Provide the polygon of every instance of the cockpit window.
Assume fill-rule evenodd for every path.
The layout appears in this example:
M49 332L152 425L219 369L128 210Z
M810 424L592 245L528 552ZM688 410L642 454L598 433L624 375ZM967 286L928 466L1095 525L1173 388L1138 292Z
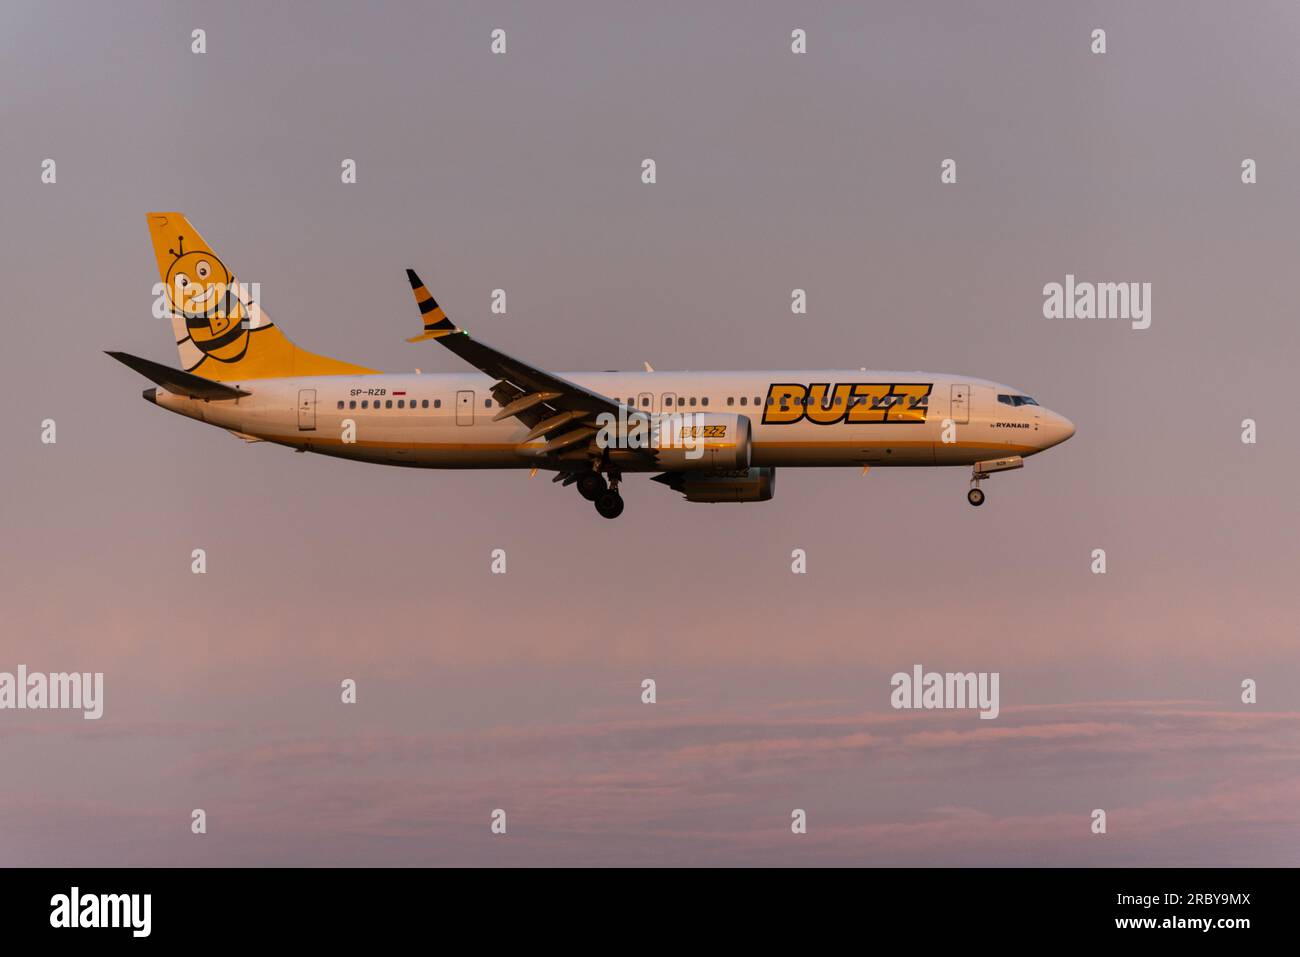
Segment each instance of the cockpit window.
M1033 398L1023 395L1016 395L1000 394L996 397L1000 403L1015 407L1027 405L1037 406L1038 404Z

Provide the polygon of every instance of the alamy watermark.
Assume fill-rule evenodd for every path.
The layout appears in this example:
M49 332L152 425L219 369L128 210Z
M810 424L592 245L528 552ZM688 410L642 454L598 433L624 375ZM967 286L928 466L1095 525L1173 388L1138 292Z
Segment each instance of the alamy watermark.
M1043 317L1050 319L1116 319L1130 321L1133 329L1144 330L1150 327L1152 284L1148 282L1102 282L1076 281L1074 274L1066 274L1065 283L1050 282L1043 287L1044 302Z
M667 450L674 449L685 449L685 459L698 459L702 457L709 440L735 440L724 417L699 413L670 414L655 416L633 411L629 416L629 408L621 405L618 414L604 412L597 416L598 431L596 441L598 448Z
M151 893L105 894L82 893L79 887L73 885L68 894L57 894L51 897L50 926L54 928L128 928L136 938L148 937L151 932Z
M899 672L891 677L891 706L896 709L979 709L981 719L995 719L1000 712L999 695L1000 673L948 673L924 672L921 664L915 664L911 673Z
M103 673L29 673L25 665L19 665L16 673L0 672L0 709L35 710L81 710L85 720L99 719L103 713Z

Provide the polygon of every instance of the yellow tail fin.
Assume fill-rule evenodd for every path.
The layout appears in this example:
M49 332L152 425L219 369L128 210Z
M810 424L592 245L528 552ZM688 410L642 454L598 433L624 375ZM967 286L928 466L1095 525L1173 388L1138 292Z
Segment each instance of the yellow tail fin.
M240 284L231 271L180 212L147 213L151 238L183 369L212 380L225 381L261 378L369 373L375 370L307 352L295 346L268 318L247 287Z

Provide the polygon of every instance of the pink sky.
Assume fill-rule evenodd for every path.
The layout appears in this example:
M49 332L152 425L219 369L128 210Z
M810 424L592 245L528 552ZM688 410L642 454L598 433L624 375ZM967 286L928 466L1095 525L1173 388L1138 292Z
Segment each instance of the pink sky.
M1236 18L1214 4L1047 9L1033 2L934 11L767 3L613 8L388 4L387 16L318 7L306 32L297 12L237 3L209 27L207 55L188 52L197 13L144 5L8 4L0 12L0 104L7 127L0 176L7 325L0 540L0 670L103 671L106 703L98 723L73 714L0 712L0 864L437 863L1295 864L1300 847L1295 493L1295 224L1299 220L1296 7L1267 2ZM452 317L502 349L553 369L897 368L957 372L1013 383L1077 424L1072 441L987 484L988 504L969 508L964 470L785 471L766 505L696 506L641 478L628 482L624 517L606 523L572 492L520 473L442 473L368 467L250 445L142 402L143 381L101 354L110 347L174 364L169 330L148 315L156 276L143 214L150 209L183 209L245 282L260 282L269 314L300 346L386 370L459 371L454 357L404 343L414 323L404 268L417 267ZM1153 283L1152 328L1043 320L1041 288L1066 277ZM1001 716L890 711L890 675L922 667L1001 674ZM214 118L204 137L160 135L168 120ZM1092 57L1086 37L1104 21L1112 52ZM810 31L806 58L787 52L792 24ZM511 53L491 58L487 34L507 27ZM638 182L644 156L660 162L653 191ZM789 315L793 287L808 290L809 315ZM958 184L939 185L940 161L958 159ZM188 833L194 807L209 812L209 835ZM1090 811L1108 810L1109 834L1089 834ZM1239 183L1244 156L1259 161L1259 184ZM338 183L342 158L358 160L358 184ZM808 810L809 834L788 833L794 807ZM508 810L508 836L488 833L495 807ZM45 156L59 160L57 185L38 182ZM508 316L488 312L496 287L509 290ZM39 444L42 419L58 421L57 445ZM358 704L339 703L342 679L358 681ZM1092 549L1107 549L1108 574L1090 574ZM489 574L494 548L508 552L508 574ZM1244 417L1258 421L1258 444L1240 443ZM807 551L808 574L790 574L792 549ZM1245 678L1259 682L1258 705L1239 700ZM645 677L657 680L658 704L639 702ZM207 549L207 575L189 573L196 547Z

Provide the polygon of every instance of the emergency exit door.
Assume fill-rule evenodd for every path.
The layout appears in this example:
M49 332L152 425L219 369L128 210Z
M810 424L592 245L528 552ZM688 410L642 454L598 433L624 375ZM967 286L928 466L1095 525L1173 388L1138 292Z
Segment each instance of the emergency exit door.
M457 424L463 426L472 425L474 420L474 403L475 393L471 390L457 391L456 418Z
M300 431L316 430L316 389L303 389L298 392L298 427Z
M970 387L965 384L953 384L951 388L951 395L950 416L955 424L967 424L969 419Z

